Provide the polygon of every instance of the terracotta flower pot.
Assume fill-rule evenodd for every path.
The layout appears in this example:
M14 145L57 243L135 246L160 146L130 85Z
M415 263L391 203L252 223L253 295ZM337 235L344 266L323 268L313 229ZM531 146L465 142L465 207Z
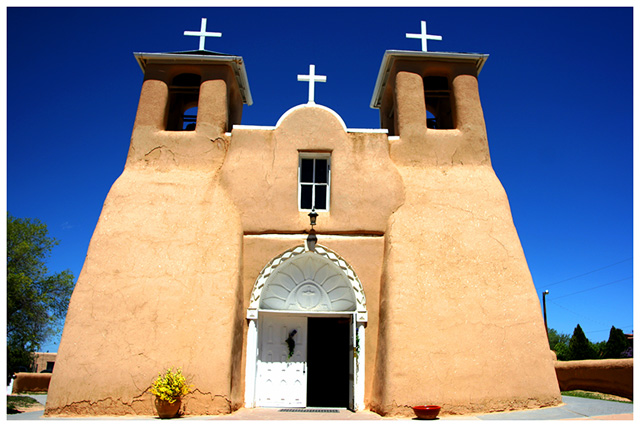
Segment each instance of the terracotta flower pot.
M181 399L178 397L174 403L170 403L160 398L156 397L155 401L155 405L159 418L164 419L171 418L175 417L178 413L180 409L181 405Z
M414 412L419 419L436 419L441 409L441 406L429 405L423 406L415 406L412 408Z

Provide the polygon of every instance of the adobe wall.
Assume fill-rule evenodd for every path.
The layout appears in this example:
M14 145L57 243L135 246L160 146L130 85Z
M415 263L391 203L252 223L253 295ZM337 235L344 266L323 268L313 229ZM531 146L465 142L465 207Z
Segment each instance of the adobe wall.
M231 394L232 370L230 356L239 352L234 337L240 327L234 306L241 306L240 279L242 241L237 212L224 193L216 185L216 173L173 170L163 173L143 170L126 170L115 183L108 196L89 248L86 261L71 299L46 410L47 415L152 414L151 396L147 391L159 372L171 366L181 367L196 391L185 400L187 412L204 413L228 412L240 403Z
M331 152L331 201L330 212L319 212L317 232L327 234L356 234L365 233L381 235L386 231L388 217L402 202L402 181L389 156L388 137L382 133L348 133L337 115L325 107L302 105L289 110L275 129L262 130L235 128L226 162L222 169L221 181L242 213L243 230L247 234L276 233L298 233L309 229L308 212L298 211L298 170L299 152Z
M560 404L561 400L537 296L512 218L507 197L491 166L475 76L462 73L453 80L458 126L450 130L431 130L416 115L425 111L424 98L415 95L422 93L422 76L413 72L401 71L395 78L395 91L400 139L391 143L391 158L403 179L405 202L390 217L386 240L380 311L380 333L372 409L384 415L411 415L413 405L442 405L443 413L456 414L530 408Z
M14 382L13 380L12 394L35 392L47 392L51 380L52 374L50 373L17 373Z
M183 400L185 413L207 414L228 413L243 404L238 365L241 357L242 318L238 316L244 306L241 283L242 234L240 214L219 183L219 170L224 160L229 142L222 133L163 131L161 124L167 85L156 80L147 80L143 86L140 105L126 167L109 192L88 249L86 260L71 298L46 407L46 416L154 414L150 385L160 372L170 367L181 367L195 390Z
M443 406L444 413L488 412L560 404L560 398L546 339L543 320L533 284L511 217L506 196L492 169L488 166L421 169L410 167L399 167L406 186L406 203L391 216L386 247L381 299L380 342L386 343L378 347L374 410L386 415L410 414L412 405L435 404Z
M560 390L564 391L573 390L583 390L599 392L621 396L633 400L633 359L624 359L585 360L575 361L556 361L555 366L556 374L558 379Z

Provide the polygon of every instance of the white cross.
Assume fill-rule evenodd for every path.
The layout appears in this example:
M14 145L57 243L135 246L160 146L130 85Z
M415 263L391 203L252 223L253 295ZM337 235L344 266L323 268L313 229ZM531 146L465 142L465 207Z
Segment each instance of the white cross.
M430 35L427 34L426 21L421 21L421 34L416 34L406 33L406 38L410 38L421 39L422 45L422 51L427 53L427 40L442 40L442 36Z
M201 18L201 27L200 31L184 31L184 36L195 36L199 37L199 50L205 50L205 37L222 37L222 33L218 32L207 32L206 30L207 22L207 18Z
M298 81L309 81L309 99L308 104L315 104L314 99L314 92L315 82L326 82L326 76L319 75L315 75L315 65L311 64L309 67L309 75L298 75L297 78Z

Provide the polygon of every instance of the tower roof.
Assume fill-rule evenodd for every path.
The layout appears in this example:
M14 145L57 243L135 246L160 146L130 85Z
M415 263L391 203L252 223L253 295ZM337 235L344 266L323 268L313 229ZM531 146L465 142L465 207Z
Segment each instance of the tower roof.
M424 61L426 60L456 62L471 62L475 64L478 75L489 56L488 54L470 53L432 52L387 50L384 55L374 88L374 92L371 100L370 107L376 109L380 108L381 99L391 71L396 60Z
M195 51L156 53L133 52L135 57L143 72L145 72L148 64L153 63L167 63L178 62L182 63L217 64L225 64L232 67L244 104L251 105L253 103L243 58L240 56L236 56L204 50L197 50Z

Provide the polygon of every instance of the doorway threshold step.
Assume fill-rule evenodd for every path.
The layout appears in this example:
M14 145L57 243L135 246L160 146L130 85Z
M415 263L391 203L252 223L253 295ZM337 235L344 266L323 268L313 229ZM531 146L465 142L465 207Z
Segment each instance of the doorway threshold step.
M337 413L341 412L337 409L329 409L309 408L283 408L285 409L280 409L279 412L286 412L307 413Z

